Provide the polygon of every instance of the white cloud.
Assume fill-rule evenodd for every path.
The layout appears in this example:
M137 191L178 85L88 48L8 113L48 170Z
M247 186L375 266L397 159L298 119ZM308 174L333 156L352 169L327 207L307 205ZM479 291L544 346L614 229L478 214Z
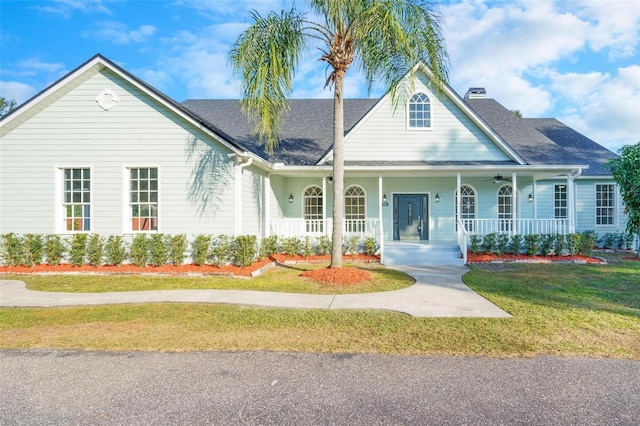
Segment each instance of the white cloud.
M23 60L18 63L19 70L16 71L23 75L34 75L39 73L56 74L60 74L65 71L65 65L61 63L55 62L44 62L37 58L28 58Z
M70 18L74 12L82 12L86 13L95 12L108 14L112 13L106 6L107 1L99 0L55 0L50 2L39 2L33 8L40 11L40 12L59 15L65 18Z
M595 72L583 75L572 73L553 75L553 86L560 98L565 98L567 104L572 105L560 112L559 119L592 139L614 151L626 144L632 144L640 141L640 66L636 65L618 69L617 75Z
M17 105L19 105L23 103L27 100L34 96L37 92L36 88L29 85L21 82L11 81L0 81L0 96L8 100L15 100Z
M136 29L130 29L123 23L111 21L104 21L96 24L96 28L94 28L90 31L85 31L84 36L102 39L118 44L123 44L140 43L144 42L156 33L157 29L154 25L142 25Z

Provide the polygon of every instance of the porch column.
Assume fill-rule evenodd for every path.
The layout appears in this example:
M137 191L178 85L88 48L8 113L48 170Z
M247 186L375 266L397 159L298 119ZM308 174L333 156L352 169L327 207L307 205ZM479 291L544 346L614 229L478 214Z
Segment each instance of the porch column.
M518 194L517 187L517 177L516 173L512 173L512 188L513 192L512 201L512 215L513 225L512 227L514 236L518 234L517 223L517 213L518 215L517 206L517 192Z
M454 228L455 230L459 225L458 226L458 221L461 221L461 173L457 173L456 192L456 222Z
M264 175L263 183L264 187L263 186L264 196L264 215L263 238L270 236L271 231L270 230L270 214L271 196L271 192L270 175Z
M583 172L579 169L577 170L573 170L567 174L567 186L568 210L567 214L568 218L568 233L574 233L576 229L576 196L574 182L576 178Z
M234 167L235 176L234 181L234 198L235 210L234 235L236 236L240 235L242 227L242 202L241 198L242 182L242 169L239 163L238 157L237 155Z
M384 263L384 241L383 218L382 202L383 198L383 179L381 174L378 177L378 217L379 223L378 228L380 251L380 260L383 265Z
M326 212L326 176L322 176L322 210L323 224L323 228L325 235L328 235L328 226Z

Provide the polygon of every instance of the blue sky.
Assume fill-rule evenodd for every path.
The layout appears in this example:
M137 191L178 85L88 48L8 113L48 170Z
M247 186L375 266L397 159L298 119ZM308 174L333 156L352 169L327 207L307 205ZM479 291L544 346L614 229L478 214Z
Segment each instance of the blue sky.
M462 96L469 87L486 87L488 95L509 108L519 110L527 117L555 117L612 150L640 141L640 0L530 0L518 1L449 0L440 2L440 10L445 19L444 32L451 61L450 85ZM227 59L228 49L250 21L249 12L254 9L261 13L291 8L292 0L168 0L164 1L80 0L36 1L0 0L0 96L22 103L97 53L102 54L177 101L194 98L239 98L238 83L232 78ZM311 50L299 67L293 96L297 98L331 97L332 93L324 88L325 67L317 61L318 53ZM368 97L365 81L352 69L346 85L347 97ZM377 87L370 96L378 97L385 88Z

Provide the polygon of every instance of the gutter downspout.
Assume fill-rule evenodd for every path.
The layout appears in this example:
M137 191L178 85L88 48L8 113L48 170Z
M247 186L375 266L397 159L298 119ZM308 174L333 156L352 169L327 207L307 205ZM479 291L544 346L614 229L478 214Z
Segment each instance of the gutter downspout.
M241 235L242 231L242 170L252 164L253 160L245 150L242 154L235 154L235 177L234 181L235 203L235 227L234 232L235 236Z

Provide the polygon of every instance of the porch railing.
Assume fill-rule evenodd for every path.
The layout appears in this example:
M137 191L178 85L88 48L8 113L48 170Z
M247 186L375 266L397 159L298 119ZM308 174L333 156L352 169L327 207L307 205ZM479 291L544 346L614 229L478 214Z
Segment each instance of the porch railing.
M464 264L467 264L467 260L468 256L467 257L468 234L463 223L459 219L458 221L457 236L459 249L461 250L462 255Z
M307 220L295 218L296 219L290 219L274 220L270 222L270 234L284 237L298 236L296 237L312 236L317 237L323 235L331 236L333 226L332 219L327 219ZM361 239L373 236L378 242L381 238L380 231L379 219L345 219L343 222L343 231L346 238L357 236Z
M565 235L569 233L569 226L568 219L516 219L515 221L512 219L463 219L460 221L469 235L486 235L492 233L506 233L510 235L517 234L525 235L534 234L560 234Z

